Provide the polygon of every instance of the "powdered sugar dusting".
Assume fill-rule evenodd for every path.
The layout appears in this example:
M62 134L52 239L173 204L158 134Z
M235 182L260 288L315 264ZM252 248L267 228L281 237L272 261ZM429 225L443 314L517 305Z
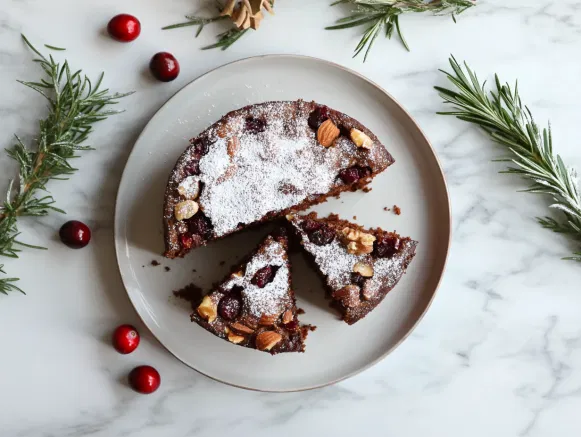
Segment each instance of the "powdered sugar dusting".
M243 311L259 318L264 314L269 315L279 315L291 302L291 298L289 294L289 281L290 273L288 263L285 256L286 252L284 245L270 237L266 241L259 251L249 262L246 266L246 270L244 276L234 276L221 286L226 290L228 290L235 286L239 286L243 289L242 293ZM262 289L250 282L257 271L266 266L275 266L279 267L272 281Z
M256 134L245 130L243 119L230 121L236 130L230 134L238 138L239 144L234 154L228 154L228 138L218 138L200 162L200 179L205 185L199 200L201 208L210 219L217 237L236 230L239 224L248 224L260 219L267 213L280 211L302 202L310 196L326 193L338 183L337 178L338 170L349 165L357 146L347 141L339 141L335 147L324 148L317 143L314 131L308 127L306 118L302 117L293 121L293 127L286 126L284 117L272 117L266 119L266 131ZM261 110L275 115L288 108L289 102L277 102L262 106Z

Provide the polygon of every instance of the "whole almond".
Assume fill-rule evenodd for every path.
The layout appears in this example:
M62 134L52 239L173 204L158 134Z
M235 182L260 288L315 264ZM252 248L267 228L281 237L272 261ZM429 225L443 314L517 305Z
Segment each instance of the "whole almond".
M340 134L340 131L334 123L329 119L325 120L319 127L317 133L317 139L320 144L325 147L328 147L332 145L336 138L338 138Z
M264 331L257 335L256 342L256 346L258 350L264 351L268 351L282 340L282 336L276 332L272 331Z
M260 319L259 321L259 325L268 326L273 326L277 319L278 319L278 315L271 315L263 314Z
M283 323L285 324L289 323L294 319L294 315L292 311L290 310L286 310L283 315L282 320Z
M236 137L232 137L228 140L227 147L227 152L230 157L233 157L236 153L240 145L239 139Z
M227 335L228 340L233 343L236 344L238 344L245 340L245 337L241 335L239 335L231 331L229 331Z
M251 328L247 327L247 326L237 322L230 324L230 326L231 328L239 332L247 334L251 334L255 331Z
M205 296L200 304L197 309L199 315L210 323L212 323L216 319L217 315L217 306L212 300L209 296Z

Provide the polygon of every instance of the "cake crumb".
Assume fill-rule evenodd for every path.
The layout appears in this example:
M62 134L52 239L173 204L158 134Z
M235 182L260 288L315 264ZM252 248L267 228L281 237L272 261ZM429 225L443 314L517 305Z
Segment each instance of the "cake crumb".
M190 284L179 290L173 291L173 295L178 298L183 299L187 301L191 304L193 310L195 310L197 304L201 299L203 295L203 289L193 283Z
M152 266L158 266L161 264L156 260L152 260L151 263Z
M196 269L192 269L192 272L197 273L197 270Z
M357 220L357 216L355 214L353 217L353 220Z
M224 266L226 263L226 261L220 261L219 265L222 266Z
M312 331L316 331L317 327L318 326L313 325L309 325L309 330Z
M399 206L395 205L393 206L393 210L396 215L400 215L401 213L401 208Z
M166 272L168 272L172 269L168 266L165 266L164 268Z
M384 207L383 210L386 211L390 211L391 209L392 208Z
M305 311L301 308L297 308L297 314L300 315L305 313Z
M373 190L372 189L371 187L364 187L362 190L363 192L368 193Z

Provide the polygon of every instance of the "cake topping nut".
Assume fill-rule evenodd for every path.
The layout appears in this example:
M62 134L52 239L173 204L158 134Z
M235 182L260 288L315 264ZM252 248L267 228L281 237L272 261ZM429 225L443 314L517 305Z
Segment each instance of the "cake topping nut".
M353 266L353 271L354 273L358 273L362 276L368 278L373 276L374 272L373 267L369 264L362 262L358 262Z
M177 189L178 193L186 199L191 200L196 199L199 195L200 190L200 186L199 179L194 176L189 176L182 181L179 185Z
M291 322L294 318L293 312L290 310L286 310L284 314L283 313L282 322L285 324L287 324Z
M200 304L197 309L199 315L210 323L214 322L217 316L217 306L212 300L209 296L205 296Z
M342 304L346 307L354 307L360 304L360 299L359 297L361 289L356 285L351 284L346 286L339 290L333 292L332 296L336 299L340 300Z
M373 252L373 244L376 238L373 235L362 232L356 229L346 227L342 230L343 240L346 244L348 253L353 254L361 255L362 254L368 254Z
M356 145L358 147L364 148L367 149L371 149L373 145L373 140L372 142L371 138L361 131L357 129L353 128L350 132L350 136L352 140Z
M237 334L232 331L227 327L226 326L225 330L228 340L233 343L236 344L240 343L245 340L245 337Z
M175 205L174 211L176 219L180 221L186 219L193 217L197 213L199 209L199 205L195 201L191 200L185 200Z
M267 351L271 349L282 340L282 336L276 332L272 331L266 331L259 333L256 339L256 348L263 351Z
M322 146L327 147L331 146L335 140L340 135L340 131L334 123L329 119L325 120L320 126L317 131L317 139Z
M278 315L271 315L263 314L259 320L259 324L265 326L273 326L277 319L278 319Z

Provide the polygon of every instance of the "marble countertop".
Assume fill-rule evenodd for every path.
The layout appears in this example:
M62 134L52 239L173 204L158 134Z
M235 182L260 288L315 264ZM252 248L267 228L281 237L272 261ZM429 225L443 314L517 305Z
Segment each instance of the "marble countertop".
M446 68L449 53L466 60L484 78L498 72L505 81L518 79L522 95L542 125L551 118L555 147L569 165L581 166L578 129L581 67L581 3L577 0L550 2L535 0L487 0L458 18L456 26L448 17L404 16L401 21L412 52L407 54L398 41L379 40L368 62L350 58L360 30L329 32L322 29L342 14L325 0L277 1L277 17L266 19L260 32L249 36L226 52L197 50L213 41L216 26L208 26L197 41L191 29L163 33L159 27L177 22L200 3L188 0L99 0L0 0L0 133L0 148L11 146L13 132L29 140L37 131L36 120L45 113L41 99L15 81L38 79L39 71L19 38L22 31L34 42L68 47L67 60L94 76L104 69L106 85L115 91L136 90L136 94L121 103L128 111L97 126L91 142L97 148L74 163L80 170L69 183L53 182L49 188L68 216L88 222L95 233L90 248L72 252L57 241L56 232L64 220L61 216L21 220L22 240L48 246L49 252L25 250L20 260L4 262L10 275L19 276L27 295L0 296L0 437L70 436L202 436L230 434L264 436L320 435L469 436L581 436L581 266L559 259L572 249L570 242L539 227L532 218L545 213L548 200L515 192L524 185L513 177L496 174L503 166L489 161L501 153L476 129L451 118L434 115L443 105L432 87L445 82L437 68ZM294 394L268 394L244 391L211 381L181 364L148 334L131 307L118 274L113 245L113 217L115 196L125 162L137 135L162 103L191 79L228 61L267 53L297 53L332 60L362 73L388 90L412 113L434 144L445 170L452 200L454 236L447 271L432 308L411 336L384 361L350 380L322 389ZM130 12L142 19L143 35L132 45L117 44L104 35L104 27L113 14ZM128 370L140 363L152 364L162 372L163 387L152 396L137 396L123 382ZM154 83L146 73L150 55L163 49L173 52L182 63L182 75L171 84ZM120 323L133 323L142 329L142 344L136 352L123 358L109 346L110 331ZM17 169L3 154L0 158L0 190Z

